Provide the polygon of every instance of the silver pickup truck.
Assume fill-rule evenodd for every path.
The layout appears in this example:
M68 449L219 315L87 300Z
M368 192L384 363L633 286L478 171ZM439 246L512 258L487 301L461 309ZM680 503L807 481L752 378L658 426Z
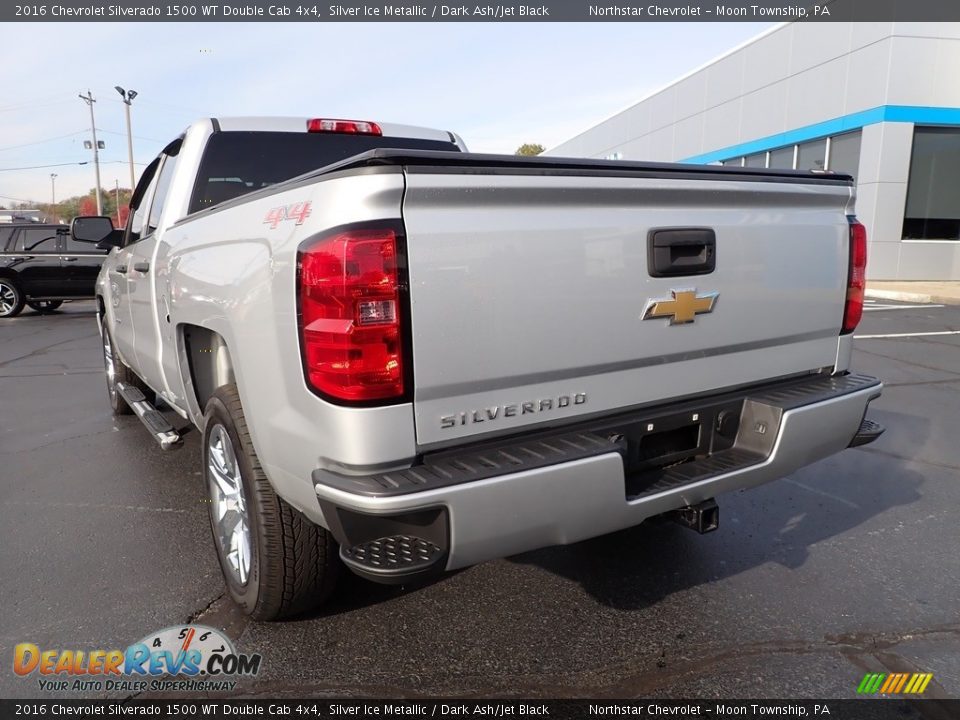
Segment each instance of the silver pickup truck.
M331 119L218 119L197 121L145 170L135 192L128 227L114 231L106 218L77 218L73 237L112 248L99 277L97 296L108 392L115 414L136 413L163 449L175 448L192 425L202 433L202 467L215 546L231 596L253 618L272 619L302 612L327 598L343 565L370 580L398 583L549 545L573 543L666 514L703 533L718 526L717 495L770 481L842 449L874 440L883 428L864 417L882 383L850 370L852 335L862 313L866 251L865 229L853 218L853 187L848 176L786 171L468 154L457 135L423 128Z

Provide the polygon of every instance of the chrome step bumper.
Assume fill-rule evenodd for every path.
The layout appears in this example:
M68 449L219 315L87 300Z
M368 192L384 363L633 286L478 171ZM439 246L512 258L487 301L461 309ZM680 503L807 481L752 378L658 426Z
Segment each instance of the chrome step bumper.
M426 456L420 465L394 472L349 476L316 469L312 478L326 523L342 545L349 549L383 537L402 535L428 540L440 549L434 568L450 570L551 545L569 544L639 524L647 518L703 503L722 493L752 487L787 475L799 468L840 451L858 440L868 404L882 393L882 384L876 378L860 375L810 377L766 387L720 395L589 423L583 427ZM685 412L690 420L704 412L719 429L725 425L716 409L739 406L738 422L727 430L726 447L658 467L643 466L647 459L641 456L639 472L627 472L628 464L637 462L634 436L663 421L668 428Z

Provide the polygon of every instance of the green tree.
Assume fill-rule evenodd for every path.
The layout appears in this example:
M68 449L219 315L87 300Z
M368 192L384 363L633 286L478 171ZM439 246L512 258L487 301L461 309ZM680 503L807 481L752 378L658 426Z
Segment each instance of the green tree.
M535 156L539 155L545 151L545 147L537 143L523 143L515 152L515 154L521 156Z

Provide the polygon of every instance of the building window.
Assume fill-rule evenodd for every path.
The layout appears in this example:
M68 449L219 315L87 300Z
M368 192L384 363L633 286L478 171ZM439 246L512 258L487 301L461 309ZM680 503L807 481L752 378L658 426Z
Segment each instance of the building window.
M793 169L794 151L793 145L776 149L770 151L770 158L769 167L780 169Z
M902 235L904 239L960 239L960 128L916 127L914 131L913 147L907 191L906 207Z
M815 170L822 171L825 169L826 153L826 137L821 139L805 142L798 145L797 160L796 170Z
M839 173L849 174L855 178L858 174L861 139L861 131L857 131L831 137L828 165L828 170Z

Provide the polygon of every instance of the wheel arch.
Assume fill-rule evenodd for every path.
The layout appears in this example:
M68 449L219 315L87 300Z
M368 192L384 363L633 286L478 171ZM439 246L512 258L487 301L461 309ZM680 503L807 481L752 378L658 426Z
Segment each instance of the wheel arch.
M181 324L178 328L182 378L187 399L191 407L191 414L198 419L202 418L206 404L218 388L237 382L233 363L227 343L221 334L209 328L193 324Z

